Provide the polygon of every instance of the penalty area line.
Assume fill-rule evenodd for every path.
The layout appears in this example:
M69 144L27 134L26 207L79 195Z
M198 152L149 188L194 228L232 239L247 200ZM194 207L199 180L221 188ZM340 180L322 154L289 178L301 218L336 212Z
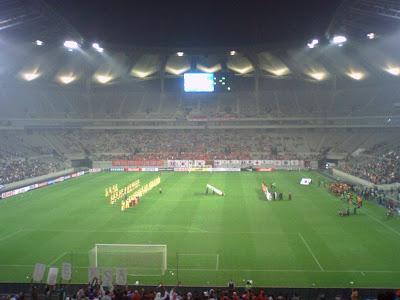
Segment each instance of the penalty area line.
M23 230L19 230L15 232L0 239L0 241L3 241L21 232Z
M323 273L324 271L324 270L319 262L311 250L309 246L306 242L301 233L300 232L298 233L303 242L316 262L321 270Z
M65 252L62 254L54 260L49 264L46 266L49 267L59 260L60 259L69 252Z

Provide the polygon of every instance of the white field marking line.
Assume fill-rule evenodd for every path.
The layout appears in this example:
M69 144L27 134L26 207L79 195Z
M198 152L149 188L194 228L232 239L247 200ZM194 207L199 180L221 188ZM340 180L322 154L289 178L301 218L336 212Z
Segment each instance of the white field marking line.
M365 276L366 275L362 272L361 271L361 275Z
M105 233L206 233L208 232L198 231L169 231L153 230L149 230L129 231L125 231L111 230L107 231L89 230L58 230L38 229L29 229L25 231L32 231L53 232L75 232L92 233L96 232Z
M53 266L51 265L53 264L63 257L63 256L67 254L69 252L65 252L62 254L54 260L49 264L48 263L47 267Z
M384 223L374 217L366 212L367 211L361 210L362 212L368 216L376 221L390 230L398 235L400 235L400 233L392 228L388 226Z
M219 254L217 254L216 259L216 271L218 271L219 267Z
M146 276L146 277L148 276L151 277L149 276L154 277L159 277L164 275L156 275L142 274L126 274L129 276Z
M111 230L105 231L95 230L65 229L67 230L59 229L24 229L24 231L31 231L54 232L84 232L91 233L95 232L104 233L188 233L211 234L254 234L277 235L298 235L298 233L273 232L229 232L207 231L204 230L200 231L173 231L151 230L125 231L115 230Z
M219 254L184 254L178 253L179 256L215 256Z
M0 241L2 241L17 234L23 230L19 230L11 234L0 239Z
M374 271L368 270L370 271L364 270L365 271L355 270L323 270L325 271L317 270L280 270L268 269L270 270L264 269L255 270L249 269L251 270L233 269L219 269L218 272L295 272L302 273L300 272L307 273L323 273L321 272L330 273L391 273L400 273L400 271L386 271L378 270ZM1 265L0 263L0 267L35 267L35 265L31 265L5 264ZM187 271L217 271L214 269L191 269L187 268L181 269L178 270ZM77 266L73 266L73 268L78 269L86 269L89 267ZM133 276L137 276L139 275L129 274L127 275ZM148 275L151 276L162 276L160 275ZM173 266L168 269L176 268ZM157 269L159 268L154 268Z
M191 227L186 227L189 229L195 230L203 232L207 232L208 231L199 228Z
M308 249L310 253L318 265L322 272L324 272L324 270L319 262L311 250L309 246L306 242L301 233L299 232L298 234L302 240L305 245Z

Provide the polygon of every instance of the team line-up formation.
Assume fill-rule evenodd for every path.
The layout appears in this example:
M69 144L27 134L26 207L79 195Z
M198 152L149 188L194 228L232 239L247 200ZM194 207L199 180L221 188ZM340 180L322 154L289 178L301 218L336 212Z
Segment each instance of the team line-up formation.
M141 197L150 191L161 183L161 176L157 177L157 178L142 186L140 186L140 180L136 180L124 188L118 189L118 184L114 184L114 185L110 187L105 189L105 198L110 197L110 204L112 205L118 200L123 199L121 202L121 211L124 211L129 208L133 207L138 204ZM161 186L159 189L161 194Z

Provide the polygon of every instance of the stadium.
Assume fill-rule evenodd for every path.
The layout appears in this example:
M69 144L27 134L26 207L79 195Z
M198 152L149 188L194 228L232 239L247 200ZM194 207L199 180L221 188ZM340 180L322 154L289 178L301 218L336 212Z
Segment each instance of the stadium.
M153 300L156 293L167 291L170 299L306 299L394 299L399 296L400 196L400 52L400 5L394 0L342 0L336 9L322 37L310 36L310 40L207 46L181 44L149 46L91 41L81 34L49 0L5 0L0 2L0 196L0 297L22 293L15 300L64 297L91 299L112 296L115 300L142 299Z

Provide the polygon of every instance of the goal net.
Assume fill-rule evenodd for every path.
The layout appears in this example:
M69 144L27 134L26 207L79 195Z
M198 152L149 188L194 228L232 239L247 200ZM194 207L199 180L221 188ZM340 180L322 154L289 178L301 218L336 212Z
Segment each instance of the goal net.
M120 268L127 269L129 275L135 275L152 276L163 275L167 267L167 249L166 245L151 245L129 244L95 244L94 248L89 251L89 262L90 266L98 267L101 269L111 269Z

